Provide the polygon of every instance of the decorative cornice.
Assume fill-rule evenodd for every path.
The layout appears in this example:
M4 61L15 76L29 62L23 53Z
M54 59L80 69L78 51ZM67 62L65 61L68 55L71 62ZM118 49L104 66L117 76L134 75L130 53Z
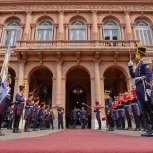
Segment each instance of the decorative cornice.
M74 4L68 3L70 4L66 4L66 2L63 4L58 3L56 6L56 4L48 3L50 4L41 3L43 4L39 3L36 4L32 2L33 4L28 5L25 3L21 3L15 4L14 1L12 5L12 3L7 4L3 3L0 2L0 11L3 12L7 11L11 12L15 11L30 12L31 14L31 10L34 12L40 11L44 12L45 9L45 12L60 11L58 12L64 13L64 12L69 10L70 11L76 11L82 9L90 11L92 10L96 10L97 12L101 12L106 11L111 12L111 13L115 11L116 12L123 11L127 13L128 12L138 12L136 11L142 12L143 9L143 12L147 11L153 11L153 5L146 5L140 4L140 2L134 5L125 3L125 5L117 4L103 4L99 2L99 4L95 3L94 4L90 3L91 4L87 3L81 4L81 3L76 5L74 2Z

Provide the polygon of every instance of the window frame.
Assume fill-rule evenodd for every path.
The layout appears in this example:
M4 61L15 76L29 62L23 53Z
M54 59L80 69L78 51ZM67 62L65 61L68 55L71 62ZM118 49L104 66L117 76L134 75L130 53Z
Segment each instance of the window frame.
M69 26L69 31L68 29L69 33L68 36L69 34L69 40L74 41L84 41L88 40L88 31L86 23L82 20L80 19L76 19L72 21L71 22ZM78 38L79 38L79 35L82 29L85 33L85 39L74 39L76 40L71 39L71 31L74 31L72 30L76 30ZM77 26L79 27L76 27L77 25L76 26L71 24L74 22L74 23L80 21L81 24L81 22L84 23ZM83 26L81 28L78 26Z
M36 41L53 41L54 33L54 29L53 22L51 20L45 19L43 20L41 20L36 27L35 38ZM38 37L39 35L39 30L47 30L45 31L50 30L51 33L50 38L52 39L46 40L48 39L42 40L37 39L40 37ZM49 26L41 26L40 24L46 21L51 23L51 25ZM44 36L44 31L43 34Z

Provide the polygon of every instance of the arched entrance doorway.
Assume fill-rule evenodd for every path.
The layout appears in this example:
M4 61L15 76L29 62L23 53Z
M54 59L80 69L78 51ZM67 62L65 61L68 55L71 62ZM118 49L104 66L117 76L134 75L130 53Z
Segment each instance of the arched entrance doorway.
M91 109L83 105L84 102L87 105L91 106L91 93L90 80L90 76L86 70L84 68L80 67L75 67L70 70L67 75L66 88L66 115L69 116L71 115L71 112L74 107L78 107L76 108L81 109L82 106L84 106L86 110L90 113L91 111Z
M34 91L34 97L35 97L39 96L40 100L40 104L41 102L45 102L47 104L52 105L52 79L53 75L47 68L43 67L42 69L42 67L37 69L33 71L32 72L30 76L29 75L30 81L29 90L30 92Z
M111 90L111 97L118 96L120 92L121 93L122 93L126 91L127 91L127 83L125 74L118 68L114 67L110 67L105 71L104 76L105 80L104 81L104 89L107 90Z

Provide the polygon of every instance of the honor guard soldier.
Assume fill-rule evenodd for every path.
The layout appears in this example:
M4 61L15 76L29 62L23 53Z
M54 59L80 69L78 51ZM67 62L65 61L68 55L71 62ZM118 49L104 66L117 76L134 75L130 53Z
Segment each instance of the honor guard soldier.
M15 114L14 116L14 103L11 103L9 109L8 121L8 125L7 128L11 130L12 130L12 126Z
M45 117L46 113L45 106L45 102L43 102L40 104L40 108L41 108L39 112L39 116L40 126L40 130L46 129L45 128Z
M36 129L39 118L39 113L40 109L39 102L39 97L35 97L37 98L34 98L34 107L32 113L33 129L33 131L38 131Z
M100 107L101 109L99 102L97 100L95 103L96 106L94 107L94 111L96 114L96 118L98 122L98 126L99 126L98 130L101 130L101 124L100 111Z
M124 103L124 99L122 94L121 93L118 97L118 108L119 118L122 131L123 130L125 129L125 116Z
M25 100L24 95L23 95L25 90L25 86L24 85L20 85L19 87L19 91L16 95L15 102L14 110L15 116L13 127L13 131L11 132L16 133L21 133L19 130L19 125L21 117L23 113L24 106Z
M150 90L151 86L152 76L152 63L151 59L147 58L145 58L146 48L142 46L140 46L136 48L136 59L138 62L137 66L136 67L135 72L133 69L133 63L131 59L128 64L129 70L129 72L132 78L135 78L136 91L138 98L138 100L140 103L141 108L144 114L144 117L147 123L147 125L148 131L144 134L141 135L144 136L153 136L153 107L150 100L148 99L147 95L147 91Z
M73 122L73 128L76 129L76 126L78 118L78 111L76 107L75 106L71 113L72 118Z
M34 105L33 100L33 93L29 93L28 96L28 98L26 102L25 111L24 117L25 121L25 125L24 130L26 132L30 132L29 129L30 122L32 118L32 113Z
M6 112L7 111L8 111L9 106L11 98L11 87L10 89L11 82L11 80L12 82L11 77L9 73L7 77L8 81L7 79L6 89L4 89L4 85L5 86L1 81L3 80L1 80L2 78L0 77L1 82L0 80L1 87L0 91L1 89L1 96L3 96L2 100L1 98L0 101L0 136L2 136L6 135L1 132L1 128L3 120L4 115Z
M109 128L108 127L107 131L113 131L114 123L113 124L112 110L112 98L109 96L110 92L111 91L105 90L105 111L107 119L107 123Z
M113 113L112 111L112 116L114 120L114 123L116 127L116 129L119 129L120 127L119 116L118 111L118 107L117 109L118 105L118 101L117 100L113 102L112 101Z
M140 114L140 109L139 109L137 97L136 90L133 88L131 92L132 97L130 98L132 98L131 101L131 108L135 123L136 127L135 127L134 131L140 131L141 129Z
M62 105L58 105L57 109L58 117L58 129L62 128L63 129L64 129L63 120L64 108L63 109Z
M128 93L124 93L123 95L125 103L124 106L125 113L128 125L127 131L128 130L132 130L132 121L131 117L132 117L131 105L130 105L132 98L131 100L131 95L127 92Z

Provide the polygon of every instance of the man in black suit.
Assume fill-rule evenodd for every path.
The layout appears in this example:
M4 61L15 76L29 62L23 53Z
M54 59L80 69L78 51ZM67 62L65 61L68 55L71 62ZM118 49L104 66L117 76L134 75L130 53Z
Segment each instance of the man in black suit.
M80 112L80 117L82 129L86 129L85 128L87 116L87 112L83 106Z

